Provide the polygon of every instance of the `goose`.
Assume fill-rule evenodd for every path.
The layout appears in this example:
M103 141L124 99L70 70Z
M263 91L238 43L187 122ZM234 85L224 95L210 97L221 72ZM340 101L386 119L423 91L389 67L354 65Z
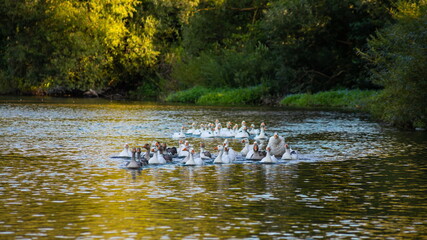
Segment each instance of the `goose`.
M156 148L152 148L151 150L153 153L153 157L150 158L148 162L148 164L154 164L152 165L160 164L160 163L157 152L158 152Z
M190 147L190 145L188 141L185 141L184 144L181 144L179 154L178 152L178 156L179 158L183 158L187 157L189 153L188 150ZM185 149L187 150L184 150Z
M248 153L246 156L246 159L249 160L260 160L264 158L265 156L263 152L258 149L260 149L257 143L258 142L254 142L253 147Z
M187 130L185 134L188 135L192 135L195 130L196 123L193 122L191 125L191 128Z
M265 133L265 128L266 130L265 123L261 123L260 127L260 131L259 135L255 136L255 138L253 139L260 140L264 140L268 139Z
M136 150L137 158L136 157L138 164L139 162L140 167L141 166L148 164L148 163L143 156L140 155L142 155L142 151L141 148L137 148Z
M204 160L207 159L211 159L212 157L211 153L207 151L205 151L204 147L205 147L204 143L200 143L200 158Z
M203 125L201 124L199 129L196 129L194 130L192 135L198 137L201 135L203 127Z
M249 138L249 133L247 132L247 128L246 126L242 126L244 127L240 128L238 132L236 133L235 138L238 139L245 138Z
M162 164L166 164L166 159L164 157L161 146L157 141L156 145L157 151L153 154L157 154L157 158L159 163Z
M208 125L208 128L202 131L201 135L199 136L202 138L213 138L214 136L213 132L212 131L209 127Z
M288 149L289 145L287 144L284 145L285 151L286 152L282 155L281 159L284 160L297 160L298 158L298 152L293 150L289 148Z
M213 149L218 150L219 150L219 152L217 156L213 162L213 163L217 164L221 164L224 163L222 158L223 158L224 151L224 147L220 145L219 145Z
M129 145L127 142L124 146L124 150L117 155L117 157L126 158L130 158L132 157L132 153L130 149L129 151Z
M221 137L226 138L231 138L235 136L235 133L233 131L231 126L232 124L231 122L227 122L227 127L225 129L221 129Z
M244 148L241 151L242 156L246 156L250 150L251 146L249 143L249 140L246 138L241 141L241 142L245 144Z
M277 132L276 131L272 137L270 137L267 147L270 147L271 151L271 155L278 156L276 157L281 157L285 152L285 146L284 148L285 142L284 138L279 136Z
M150 158L150 146L149 144L145 144L143 147L145 150L146 148L146 151L144 155L141 159L141 163L145 165L146 163L147 165Z
M246 123L247 122L243 121L241 122L241 126L238 131L242 131L246 126L247 129Z
M249 132L249 134L254 136L258 135L260 131L258 130L260 129L255 129L255 125L253 124L251 124L250 128L248 132Z
M275 156L270 154L271 149L269 148L271 147L267 147L266 150L266 156L259 162L264 163L277 163L277 160Z
M204 165L204 161L203 160L200 156L198 157L194 157L195 151L193 148L191 151L191 154L193 159L194 165L200 165L198 166L203 165Z
M218 123L215 127L213 133L214 137L222 137L221 132L222 132L222 128L220 123Z
M167 147L167 144L166 143L162 143L161 146L162 152L165 156L167 155L171 157L169 158L178 157L177 150L177 148L175 147Z
M230 157L230 159L236 159L236 155L237 155L235 151L230 147L229 146L228 139L225 139L223 145L229 150L227 150Z
M191 150L189 153L189 157L188 159L184 164L188 166L193 166L197 164L195 163L193 154L194 150Z
M230 153L230 149L231 148L225 147L223 157L222 155L222 159L223 163L231 163L235 161L236 159L236 158L235 154Z
M185 156L181 162L181 163L185 164L190 158L190 154L191 156L190 152L190 148L183 148L182 152L183 151L187 152L186 158Z
M239 129L238 124L235 124L232 129L231 132L232 136L235 137L235 136L238 132Z
M184 127L181 127L181 131L179 132L177 132L173 133L172 139L173 138L185 138L184 129Z
M126 166L128 169L139 169L141 167L139 163L136 161L135 156L136 152L136 148L133 148L131 152L132 155L131 160Z

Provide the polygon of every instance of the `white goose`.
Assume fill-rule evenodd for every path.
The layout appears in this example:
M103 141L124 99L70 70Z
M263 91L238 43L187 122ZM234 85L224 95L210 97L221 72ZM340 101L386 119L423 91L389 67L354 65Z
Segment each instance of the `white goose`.
M267 147L266 151L267 155L259 162L264 163L277 163L278 160L277 160L275 156L270 154L271 149L269 148L271 147Z
M201 124L199 129L195 129L192 134L193 136L197 136L197 137L201 135L203 127L203 125Z
M193 166L197 164L195 163L193 153L194 155L194 150L191 150L189 153L189 157L187 161L186 160L185 165L189 166Z
M264 140L268 139L265 133L265 128L266 130L265 123L261 123L260 127L260 131L259 135L258 135L253 139L260 140Z
M241 151L242 156L246 156L250 150L251 148L250 143L249 145L249 140L246 138L241 141L241 142L245 144L244 148Z
M258 135L260 131L259 129L255 129L255 125L253 124L251 124L250 128L248 132L249 132L249 134L254 136Z
M184 158L188 156L189 154L188 150L190 149L190 146L188 141L185 141L184 143L180 145L180 150L178 152L178 157L180 158Z
M232 149L228 147L225 147L224 152L222 159L223 163L231 163L235 161L236 159L235 153L234 155L230 150Z
M214 136L213 132L212 131L209 127L209 126L208 124L207 129L204 129L201 134L200 137L203 138L213 138Z
M282 155L281 159L284 160L297 160L298 158L298 152L289 148L288 149L288 144L286 144L284 145L285 149L285 153Z
M219 150L219 152L217 156L213 162L213 163L217 164L221 164L225 162L223 162L224 146L219 145L213 149L218 150Z
M153 156L149 159L148 164L154 165L161 164L159 160L157 152L159 151L155 148L152 148L151 151L153 152Z
M199 165L204 165L204 161L203 160L200 156L198 157L194 157L195 152L194 148L191 153L192 156L193 154L193 160L195 164L196 165L201 166Z
M184 127L182 127L180 132L176 132L172 134L174 135L171 137L176 138L185 138L184 129Z
M244 127L240 128L238 132L236 133L235 138L238 139L244 138L248 138L250 137L248 131L247 133L247 128L246 126L242 126Z
M225 148L226 147L228 149L227 151L229 155L229 158L233 160L233 161L235 160L237 155L236 151L234 151L230 146L229 148L229 144L228 139L225 139L223 144Z
M196 129L195 130L196 123L192 123L191 126L191 128L187 130L185 134L188 135L193 135L193 133Z
M129 149L129 144L126 143L124 146L124 150L117 155L117 157L127 158L131 158L132 157L132 153Z
M231 138L235 136L234 130L233 132L231 125L233 124L231 122L227 122L227 127L222 129L221 130L221 137L227 138Z
M285 142L284 138L279 136L277 132L276 131L272 137L270 137L267 147L270 147L271 151L271 155L278 156L276 157L281 157L285 152L285 146L284 148Z

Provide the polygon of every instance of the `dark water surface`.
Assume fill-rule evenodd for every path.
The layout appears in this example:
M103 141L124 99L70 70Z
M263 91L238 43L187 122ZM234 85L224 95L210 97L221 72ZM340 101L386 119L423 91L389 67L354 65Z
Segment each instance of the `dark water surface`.
M233 108L167 105L126 102L116 102L94 99L16 98L0 97L0 239L276 239L421 239L427 237L427 137L425 132L403 132L381 126L363 114L331 111L278 109L272 108ZM301 153L302 160L272 165L263 165L251 162L193 167L170 165L144 168L140 171L123 169L124 160L109 157L121 151L125 142L134 146L157 140L177 146L177 142L170 137L182 124L211 122L215 120L254 123L258 126L262 121L266 121L268 135L276 131ZM190 139L194 145L203 140L210 151L221 139ZM232 139L231 144L239 152L243 145Z

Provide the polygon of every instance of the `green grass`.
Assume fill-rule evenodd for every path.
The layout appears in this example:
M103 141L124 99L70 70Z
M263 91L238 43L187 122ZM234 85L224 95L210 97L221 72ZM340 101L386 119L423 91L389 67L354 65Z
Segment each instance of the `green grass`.
M260 84L259 86L243 88L229 89L209 89L201 87L196 87L186 90L177 92L170 95L166 98L166 101L173 102L195 103L202 105L255 105L259 104L264 96L268 93L268 89Z
M268 92L267 88L261 86L242 88L222 90L218 90L204 95L200 97L196 103L202 105L256 105L260 103L264 95Z
M380 91L368 90L336 90L332 91L321 92L314 94L299 94L289 95L280 101L281 105L287 106L298 107L326 107L341 108L358 109L362 109L367 110L371 101Z

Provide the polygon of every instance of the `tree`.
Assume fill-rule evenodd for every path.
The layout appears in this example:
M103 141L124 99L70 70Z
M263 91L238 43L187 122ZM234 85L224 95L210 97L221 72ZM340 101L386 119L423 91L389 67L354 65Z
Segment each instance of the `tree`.
M393 15L396 22L380 31L368 41L369 49L364 55L373 65L373 74L372 78L374 82L384 87L382 93L377 100L373 112L386 121L403 128L423 127L427 127L427 107L425 103L427 95L427 0L421 0L419 1L401 1Z

